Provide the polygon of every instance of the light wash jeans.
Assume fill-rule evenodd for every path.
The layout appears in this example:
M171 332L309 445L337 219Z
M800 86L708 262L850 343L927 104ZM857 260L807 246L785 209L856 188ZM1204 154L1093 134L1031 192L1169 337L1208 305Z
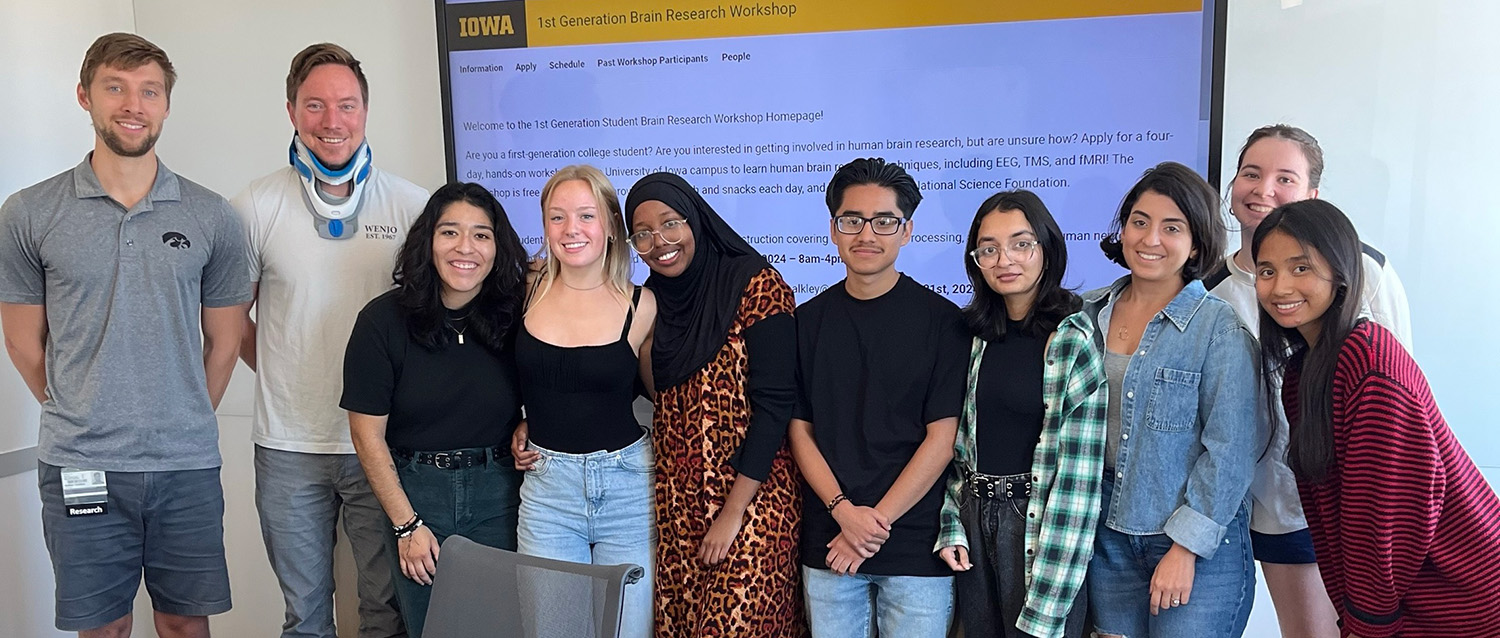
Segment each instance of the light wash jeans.
M403 638L407 635L398 612L384 539L390 524L370 487L356 454L313 454L276 450L255 445L254 453L256 501L264 544L281 588L286 607L281 638L335 638L333 555L340 516L356 562L361 638Z
M1233 520L1212 559L1197 558L1191 593L1187 603L1154 616L1149 613L1150 583L1157 565L1174 543L1166 534L1137 535L1125 534L1100 525L1095 539L1095 552L1090 564L1087 587L1098 633L1132 638L1240 638L1246 628L1255 593L1255 573L1248 527L1249 511L1248 502L1242 502L1239 513ZM1103 485L1103 507L1107 512L1114 490L1114 481L1107 476Z
M599 564L635 564L646 570L643 579L626 587L620 637L625 638L647 638L652 635L652 575L656 537L654 521L654 458L649 434L623 449L585 454L566 454L527 444L542 456L526 474L520 492L518 551L525 554L580 563Z
M888 576L860 574L842 576L826 569L817 569L803 566L803 575L812 634L814 638L872 638L877 635L884 637L915 638L943 638L947 636L953 617L954 577Z

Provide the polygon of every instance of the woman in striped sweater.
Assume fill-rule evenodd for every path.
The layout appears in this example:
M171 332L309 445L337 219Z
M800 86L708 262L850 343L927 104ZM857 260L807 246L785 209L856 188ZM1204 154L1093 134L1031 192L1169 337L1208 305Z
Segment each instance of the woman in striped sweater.
M1423 373L1393 334L1375 322L1359 318L1358 291L1362 289L1360 241L1350 221L1334 206L1319 199L1283 205L1261 222L1253 238L1257 296L1260 300L1262 349L1268 380L1283 374L1282 399L1290 425L1289 463L1295 473L1325 585L1338 611L1343 635L1364 638L1411 636L1434 638L1496 635L1500 623L1500 502L1442 418Z

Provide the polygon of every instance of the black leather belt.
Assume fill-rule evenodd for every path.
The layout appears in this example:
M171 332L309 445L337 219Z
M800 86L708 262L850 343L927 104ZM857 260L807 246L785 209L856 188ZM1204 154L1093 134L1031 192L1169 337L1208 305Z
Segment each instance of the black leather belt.
M977 473L972 473L966 482L969 490L974 496L981 498L1028 498L1031 494L1031 477L1027 474L1022 474L1006 476L999 476Z
M492 448L481 448L439 452L410 452L398 450L392 450L393 456L406 460L414 460L418 463L434 466L439 469L461 469L487 465L491 456L498 458L506 453L500 445Z

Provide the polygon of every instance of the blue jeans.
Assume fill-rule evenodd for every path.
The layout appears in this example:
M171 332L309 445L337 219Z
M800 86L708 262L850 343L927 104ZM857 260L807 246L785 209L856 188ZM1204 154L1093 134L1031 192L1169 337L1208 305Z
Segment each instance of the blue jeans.
M398 477L411 505L440 544L450 535L461 535L483 545L514 551L516 547L517 516L521 478L509 453L497 454L486 452L487 464L468 468L442 469L393 453ZM397 538L386 532L386 541L391 561L392 577L409 637L421 637L432 589L409 579L401 573Z
M652 574L656 536L654 521L654 457L649 436L645 436L621 450L578 454L559 453L529 443L528 447L542 456L526 473L520 492L518 551L525 554L580 563L611 565L632 563L646 569L643 579L626 587L621 638L646 638L652 634Z
M803 566L802 570L813 638L873 638L878 625L878 636L906 638L945 638L953 619L954 577L887 576L860 574L841 576L829 570Z
M255 497L263 539L270 563L280 585L286 607L281 638L335 638L333 562L337 523L340 518L357 566L360 638L397 638L406 636L396 604L385 540L389 523L369 484L355 454L311 454L270 449L257 445L254 450Z
M1098 634L1138 638L1239 638L1246 628L1255 593L1255 574L1248 527L1249 507L1246 499L1212 559L1197 558L1189 603L1151 615L1149 611L1151 580L1157 565L1174 543L1166 534L1138 535L1124 534L1101 524L1096 535L1095 552L1089 567L1088 592ZM1108 512L1113 491L1113 480L1107 476L1103 483L1102 506Z

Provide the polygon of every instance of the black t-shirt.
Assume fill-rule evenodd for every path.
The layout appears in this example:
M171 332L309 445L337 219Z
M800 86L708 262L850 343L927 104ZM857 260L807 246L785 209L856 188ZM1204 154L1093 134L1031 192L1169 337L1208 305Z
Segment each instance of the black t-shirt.
M1008 319L1004 339L987 343L980 370L976 393L976 472L994 475L1030 474L1034 452L1041 432L1044 413L1042 393L1043 360L1046 339L1022 334L1019 322Z
M404 311L398 306L395 290L373 299L359 314L346 351L344 367L344 390L340 405L344 410L378 416L389 415L385 439L392 448L407 451L434 451L507 445L520 416L520 403L513 349L496 354L473 339L460 345L450 331L438 350L429 350L410 340ZM455 321L467 315L467 308L450 312Z
M904 275L888 293L869 301L850 297L841 281L798 308L798 402L793 416L811 423L816 443L849 500L855 505L874 506L894 484L926 436L928 423L960 415L964 398L969 337L957 306ZM859 571L876 575L935 576L953 574L934 552L945 478L939 478L909 511L893 522L890 537L877 554L864 562ZM802 559L806 566L826 569L827 545L840 530L818 495L804 483L805 496Z

